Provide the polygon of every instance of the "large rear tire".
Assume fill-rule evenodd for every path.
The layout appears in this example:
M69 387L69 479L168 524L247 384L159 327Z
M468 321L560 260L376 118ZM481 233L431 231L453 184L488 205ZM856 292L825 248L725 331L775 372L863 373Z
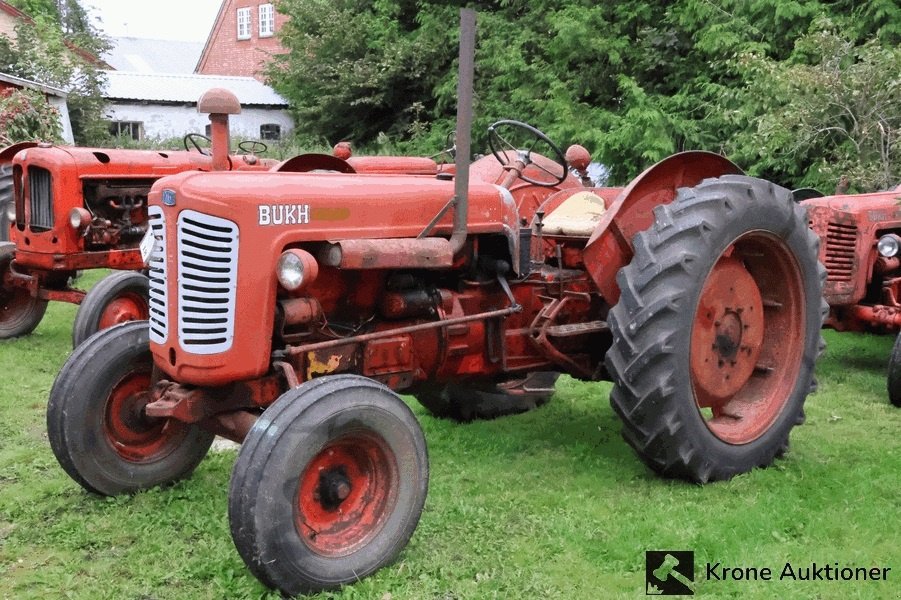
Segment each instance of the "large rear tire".
M755 468L768 465L787 448L789 433L799 418L812 381L814 364L821 347L820 327L827 308L821 297L825 271L817 261L818 238L808 230L804 209L793 202L789 191L758 179L732 175L705 181L691 189L680 189L673 204L655 208L655 225L634 237L635 258L617 274L622 296L608 317L614 340L605 360L614 382L610 403L623 420L623 436L647 465L662 475L702 482L727 479Z
M3 284L15 254L15 244L11 242L0 242L0 298L0 339L14 338L30 334L35 329L42 319L46 311L47 301L36 298L25 288L9 286Z
M47 411L48 435L53 452L63 469L87 491L104 495L117 495L173 482L188 476L205 456L215 435L196 426L169 419L148 418L144 413L151 385L152 359L149 347L147 322L133 321L107 329L89 339L74 350L58 375L51 390Z
M262 415L245 440L234 466L229 495L229 517L234 543L248 567L261 582L292 596L336 587L362 579L393 560L405 546L419 522L428 488L428 461L424 437L416 419L403 401L387 387L354 374L318 378L282 394Z
M96 332L124 322L144 320L149 319L149 278L142 273L133 271L117 271L105 277L89 290L80 304L73 324L72 337L73 348L77 347Z
M487 383L481 385L456 383L440 385L424 384L412 392L420 404L426 408L433 416L461 422L492 419L527 412L546 404L553 395L555 383L560 374L553 372L534 372L522 379L499 384Z
M887 384L889 398L891 403L895 406L901 408L901 333L899 333L896 338L890 358L888 367Z

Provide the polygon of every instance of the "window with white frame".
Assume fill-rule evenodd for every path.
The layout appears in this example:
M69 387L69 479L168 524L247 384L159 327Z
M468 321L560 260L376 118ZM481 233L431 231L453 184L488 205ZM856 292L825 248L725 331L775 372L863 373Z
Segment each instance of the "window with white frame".
M251 35L251 7L237 8L237 39L242 40L250 39Z
M275 13L273 4L269 3L259 5L259 37L269 37L274 34L275 26Z

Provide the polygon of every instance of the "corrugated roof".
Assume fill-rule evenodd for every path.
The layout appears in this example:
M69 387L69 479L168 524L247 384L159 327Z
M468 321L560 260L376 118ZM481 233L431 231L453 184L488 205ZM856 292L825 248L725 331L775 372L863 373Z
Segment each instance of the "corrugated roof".
M160 40L131 37L112 37L113 48L102 57L114 69L120 71L152 73L192 73L203 49L203 43L196 42Z
M271 88L251 77L243 77L163 73L144 73L121 71L105 71L108 82L105 88L104 97L110 100L136 100L152 102L173 102L196 103L202 94L211 88L219 87L227 89L234 93L243 106L263 105L270 106L287 106L288 102Z
M69 95L63 90L37 82L30 80L24 79L0 72L0 81L1 81L20 87L32 89L51 95L57 96L65 99Z

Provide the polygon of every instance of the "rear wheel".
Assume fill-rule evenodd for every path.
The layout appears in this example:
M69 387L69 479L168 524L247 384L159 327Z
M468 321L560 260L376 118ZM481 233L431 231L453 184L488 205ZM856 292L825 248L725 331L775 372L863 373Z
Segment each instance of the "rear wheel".
M888 369L887 385L890 402L897 407L901 407L901 332L896 338L890 358Z
M72 330L72 343L75 348L96 332L129 321L147 320L149 316L149 281L146 275L133 271L116 271L101 280L86 294L77 311Z
M554 392L554 387L559 374L555 372L534 372L522 379L496 384L491 383L479 384L447 384L441 385L425 384L412 393L416 398L433 416L463 422L481 419L492 419L529 411L548 403Z
M416 527L427 495L428 463L424 436L413 414L396 394L372 380L352 374L315 379L283 394L262 415L245 440L235 464L229 494L229 518L235 546L252 572L265 584L290 595L332 588L361 579L392 561L405 546Z
M47 308L47 301L39 299L31 295L27 289L8 285L5 280L11 268L11 264L15 254L15 244L11 242L0 242L0 289L0 339L12 338L26 335L32 332L42 320Z
M215 436L197 426L169 419L147 417L143 411L150 398L152 363L146 322L135 321L104 330L75 349L56 378L50 394L47 411L48 435L53 452L64 470L86 490L103 495L115 495L173 482L189 475L206 454Z
M826 311L821 292L825 272L817 260L817 238L808 230L803 209L794 204L788 191L761 180L740 176L727 176L679 191L673 204L655 208L655 226L634 237L635 257L616 277L622 294L609 319L614 340L605 362L614 380L611 403L624 422L623 436L650 467L661 474L702 482L727 479L758 466L767 466L787 448L789 432L798 420L812 381L814 364L821 348L820 327Z

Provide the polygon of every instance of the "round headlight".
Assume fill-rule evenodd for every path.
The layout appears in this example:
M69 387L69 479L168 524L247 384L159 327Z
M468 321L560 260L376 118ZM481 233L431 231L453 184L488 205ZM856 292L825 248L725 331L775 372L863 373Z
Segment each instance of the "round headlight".
M289 249L282 254L277 263L276 272L279 283L288 291L295 291L312 282L318 274L318 265L312 255L301 249Z
M886 234L879 239L877 245L877 249L880 255L884 257L889 258L896 256L901 248L901 237L894 234Z
M16 221L16 210L14 202L7 202L5 208L4 208L7 220L10 224Z
M76 207L71 210L69 214L69 222L71 227L76 230L80 230L87 227L91 222L91 214L83 208Z

